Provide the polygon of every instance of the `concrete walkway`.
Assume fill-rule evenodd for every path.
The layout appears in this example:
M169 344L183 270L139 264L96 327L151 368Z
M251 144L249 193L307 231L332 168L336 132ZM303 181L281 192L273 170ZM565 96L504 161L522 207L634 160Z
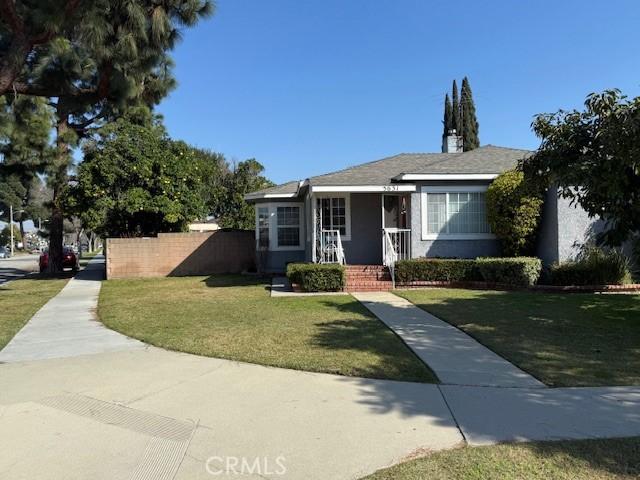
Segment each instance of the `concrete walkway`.
M373 292L369 293L356 293L352 295L390 328L434 371L443 384L479 386L545 388L544 384L479 343L464 332L417 307L408 301L388 292Z
M342 377L266 367L178 353L151 348L31 362L0 365L0 478L23 479L113 479L186 480L218 478L356 479L415 454L457 446L464 441L436 385ZM223 468L227 460L262 464L259 470L244 476L232 473L212 475ZM286 469L283 475L267 475L278 470L278 457Z
M94 259L63 288L60 293L43 306L5 347L0 353L0 363L6 363L98 353L135 348L145 348L144 344L106 328L96 318L95 312L104 270L104 257L100 256Z

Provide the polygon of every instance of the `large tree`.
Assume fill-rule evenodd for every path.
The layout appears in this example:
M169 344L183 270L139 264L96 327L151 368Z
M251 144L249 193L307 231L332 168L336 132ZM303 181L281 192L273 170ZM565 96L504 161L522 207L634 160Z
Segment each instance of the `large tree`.
M254 207L245 201L244 196L248 193L275 185L263 175L265 169L259 162L254 159L250 159L240 162L234 167L233 171L227 178L226 184L225 201L220 204L220 209L218 213L221 219L221 226L226 228L249 229L255 229L255 214Z
M56 116L56 154L48 176L53 192L52 215L50 225L50 269L54 271L61 269L63 217L62 200L67 183L72 150L80 140L105 121L116 118L132 106L154 106L175 84L170 72L172 60L167 56L180 35L179 27L194 25L200 18L212 12L211 0L124 0L116 2L108 0L81 1L39 0L18 5L10 0L0 0L4 12L0 26L0 44L15 42L27 45L28 52L23 55L8 48L1 51L0 76L5 65L5 76L11 77L8 90L20 94L46 97L52 100ZM28 31L28 39L45 32L43 41L22 40ZM56 14L50 18L49 13L55 10ZM82 11L80 19L74 13ZM21 67L16 74L16 65Z
M449 134L449 133L453 128L453 110L451 101L448 92L445 96L444 104L443 127L443 138L446 138Z
M122 237L155 235L160 232L184 231L189 223L206 215L207 211L206 201L209 181L214 169L212 162L204 159L200 152L181 142L170 141L161 128L134 124L124 118L101 128L98 137L84 146L84 161L79 165L75 183L66 196L67 210L76 213L82 221L82 225L104 237L109 236Z
M572 110L538 115L533 123L533 130L542 140L540 147L533 157L523 163L523 169L528 176L539 178L547 178L549 185L557 185L562 196L576 202L592 217L605 219L608 228L606 232L599 236L598 240L612 246L619 245L640 231L640 97L629 99L618 90L611 90L598 94L592 94L587 97L584 111Z
M462 120L460 114L460 103L457 84L456 80L453 80L452 89L452 128L456 130L457 135L461 135L462 124Z
M14 219L19 222L21 234L24 235L24 221L36 219L44 214L44 207L41 194L42 181L39 175L45 172L51 157L50 134L54 122L52 109L48 106L45 99L19 95L15 96L0 97L0 210L4 210L3 219L7 221L11 205L14 210Z
M468 78L465 76L462 82L461 90L460 111L461 123L462 125L460 134L463 138L463 147L464 151L469 151L478 148L480 144L479 137L479 127L476 115L476 109L471 89Z

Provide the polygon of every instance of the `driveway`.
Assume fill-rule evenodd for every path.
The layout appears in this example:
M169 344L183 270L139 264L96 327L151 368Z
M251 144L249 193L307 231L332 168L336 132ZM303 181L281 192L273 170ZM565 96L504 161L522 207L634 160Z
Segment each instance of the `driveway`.
M20 256L15 256L8 259L0 259L0 285L13 279L19 278L32 272L37 272L39 268L38 265L38 255L18 255Z

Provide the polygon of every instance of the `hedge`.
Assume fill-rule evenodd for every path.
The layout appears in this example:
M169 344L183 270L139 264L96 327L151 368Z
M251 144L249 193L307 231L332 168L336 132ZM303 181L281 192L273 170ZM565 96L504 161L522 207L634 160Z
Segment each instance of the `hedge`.
M345 286L345 277L346 279L345 269L342 265L336 264L295 263L287 264L287 277L292 284L298 284L304 292L341 291Z
M593 247L583 254L579 260L553 265L550 271L552 285L589 285L593 286L606 285L621 285L633 282L629 266L629 260L620 252L613 250L606 252Z
M477 281L482 280L478 271L476 261L471 259L450 259L428 258L419 258L421 259L403 260L398 261L395 266L395 278L397 282L428 281Z
M540 259L531 257L517 257L513 258L448 259L426 258L397 261L395 268L395 277L397 282L402 283L417 281L441 281L460 282L481 281L506 284L517 286L530 286L536 283L540 275L542 267Z
M540 276L542 269L542 264L540 258L530 257L522 257L492 258L486 257L476 259L478 269L484 281L492 283L507 284L517 286L532 286L536 284Z

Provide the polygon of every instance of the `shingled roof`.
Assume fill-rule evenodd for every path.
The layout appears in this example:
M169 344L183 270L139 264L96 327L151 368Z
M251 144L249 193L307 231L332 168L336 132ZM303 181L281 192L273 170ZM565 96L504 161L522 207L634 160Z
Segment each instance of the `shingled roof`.
M398 179L404 174L419 174L424 175L435 174L499 174L515 167L521 159L531 156L531 151L487 145L468 152L456 153L405 153L348 168L335 172L309 178L306 183L311 186L332 186L387 185ZM291 196L298 191L299 182L290 182L251 194L248 198L254 198L281 194Z

